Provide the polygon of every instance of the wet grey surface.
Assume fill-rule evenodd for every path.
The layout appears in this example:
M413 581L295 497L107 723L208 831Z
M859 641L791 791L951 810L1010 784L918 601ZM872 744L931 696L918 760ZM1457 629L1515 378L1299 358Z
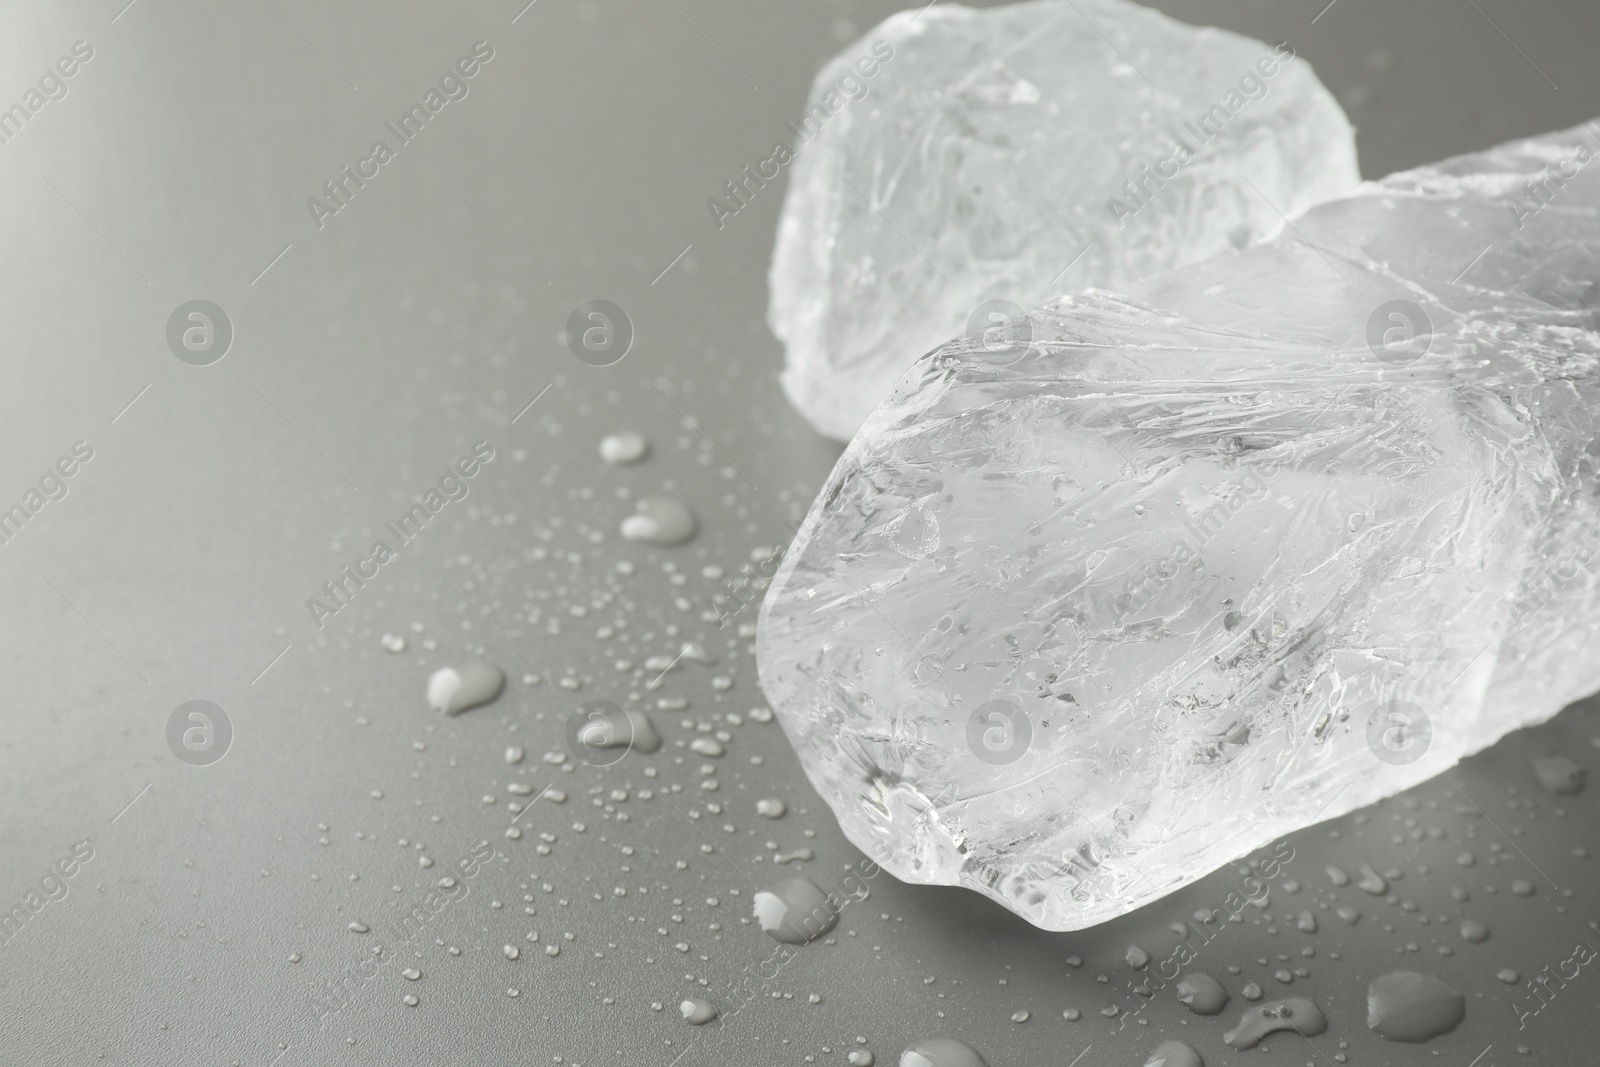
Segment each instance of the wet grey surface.
M1584 707L1507 740L1415 792L1289 838L1267 902L1225 922L1249 868L1227 867L1152 907L1090 931L1045 935L975 895L874 878L806 784L776 724L762 724L743 608L719 630L713 602L759 549L782 543L838 453L790 412L774 383L781 353L764 327L765 273L781 191L772 185L718 231L704 202L783 135L823 57L894 9L892 4L494 3L463 12L413 5L113 3L6 6L0 104L18 100L81 39L94 53L0 150L1 499L9 509L81 440L94 453L0 550L7 725L0 739L0 892L9 911L43 885L54 894L0 948L0 1061L43 1063L841 1063L860 1037L884 1064L921 1037L956 1036L1003 1064L1136 1064L1165 1037L1183 1037L1212 1063L1581 1063L1594 1047L1593 905L1594 795L1548 793L1529 760L1558 753L1590 766L1600 730ZM1347 104L1369 176L1600 115L1596 10L1563 5L1338 2L1322 4L1166 3L1173 15L1293 44ZM495 457L321 629L305 604L481 440ZM1425 1045L1389 1044L1365 1027L1366 983L1394 968L1430 973L1467 995L1465 1022ZM306 203L481 40L494 57L320 229ZM829 936L785 954L750 918L755 889L797 873L852 900ZM566 759L566 717L589 698L647 710L665 743L602 768ZM1278 1034L1248 1053L1224 1047L1249 983L1320 1004L1330 1027L1314 1040ZM1233 995L1218 1017L1191 1016L1169 983L1144 1008L1129 983L1171 958L1186 919L1195 962ZM626 359L605 368L580 363L560 338L572 309L597 297L623 306L638 334ZM511 678L498 702L446 719L426 705L428 673L473 654L498 662ZM646 494L680 497L697 511L701 533L676 549L624 542L617 525ZM218 304L234 328L225 357L197 367L168 350L168 317L195 298ZM201 766L168 748L168 719L187 700L214 701L233 725L224 758ZM602 464L598 439L620 428L645 433L653 453L632 468ZM645 658L672 655L701 640L717 662L681 662L653 688ZM676 1009L690 995L721 1008L721 1020L691 1028ZM729 735L721 758L688 751L699 724ZM1358 887L1362 863L1393 877L1377 896ZM429 909L406 942L394 924L418 904ZM521 815L512 782L548 792ZM787 801L782 819L755 813L763 796ZM1484 922L1488 941L1464 940L1462 918ZM78 845L71 877L43 880ZM1136 943L1152 960L1137 973L1124 956ZM382 634L405 634L407 651L385 652Z

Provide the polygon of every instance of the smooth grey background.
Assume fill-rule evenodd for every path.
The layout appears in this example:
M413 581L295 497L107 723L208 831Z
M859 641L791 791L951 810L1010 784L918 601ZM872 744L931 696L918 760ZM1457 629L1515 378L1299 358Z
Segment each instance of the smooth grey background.
M1270 1061L1222 1046L1247 979L1322 1003L1332 1023L1322 1038L1271 1040L1270 1062L1447 1063L1576 1062L1594 1047L1595 979L1586 969L1520 1030L1501 966L1531 975L1593 939L1593 797L1550 798L1527 771L1532 754L1592 755L1593 721L1578 709L1472 760L1459 776L1295 837L1289 880L1199 961L1236 994L1222 1018L1192 1019L1167 991L1126 1029L1101 1009L1132 1006L1124 949L1134 941L1161 959L1177 941L1167 924L1222 901L1241 876L1229 868L1138 914L1081 934L1043 934L965 891L901 886L880 874L828 943L807 946L740 1012L698 1031L676 1016L685 994L727 1005L729 984L774 948L748 921L752 887L797 872L833 889L859 859L807 785L776 725L716 723L733 737L720 761L686 755L692 724L761 705L747 640L700 618L723 583L700 574L784 541L837 455L789 410L774 382L782 354L764 326L765 272L782 191L773 185L719 232L704 201L781 136L823 59L897 8L889 3L537 0L457 5L77 1L4 7L0 107L14 102L78 39L95 55L0 153L0 500L7 508L80 439L95 456L0 554L7 725L0 738L0 902L18 902L70 845L88 838L95 856L0 954L0 1061L130 1063L840 1063L859 1035L885 1064L915 1038L949 1033L981 1049L992 1063L1138 1063L1163 1035L1182 1034L1213 1063ZM1172 2L1171 15L1294 45L1351 112L1368 176L1600 115L1600 8L1498 1ZM478 439L493 443L496 461L326 629L314 627L304 602ZM323 1030L308 995L387 939L379 926L485 838L502 854ZM1398 960L1468 992L1468 1022L1423 1048L1386 1045L1363 1026L1365 982ZM668 744L605 769L542 763L580 699L683 696L687 711L651 711ZM318 230L305 204L480 39L495 57L339 214ZM427 673L472 650L505 665L514 680L498 704L443 721L423 701ZM620 541L621 490L681 495L698 510L703 532L685 548L647 549ZM626 307L639 334L629 357L608 369L580 364L559 337L573 307L598 296ZM180 363L164 342L172 309L200 297L224 307L236 333L227 357L207 368ZM207 768L180 763L164 740L172 709L199 697L224 707L236 732L226 758ZM1403 870L1390 901L1330 886L1324 865ZM626 427L653 440L647 463L612 471L595 457L600 435ZM641 662L698 638L720 661L679 666L652 692ZM521 840L505 839L509 779L567 792L520 817ZM1469 946L1454 930L1462 914L1489 922L1491 941ZM753 810L767 794L788 800L790 815L770 823ZM1342 902L1365 912L1353 929L1318 908ZM776 868L770 842L817 858ZM521 684L534 668L583 688ZM406 632L408 652L384 653L381 633ZM715 794L698 787L702 762L721 768ZM1293 930L1300 909L1318 914L1321 934ZM528 748L520 768L503 762L508 743ZM1270 974L1302 965L1291 991Z

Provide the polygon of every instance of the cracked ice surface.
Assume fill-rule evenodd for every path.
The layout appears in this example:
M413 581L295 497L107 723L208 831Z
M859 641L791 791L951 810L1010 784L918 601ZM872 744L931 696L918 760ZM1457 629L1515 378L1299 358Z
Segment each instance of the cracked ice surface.
M1077 929L1129 912L1286 833L1409 787L1600 686L1600 332L1600 122L1394 175L1311 211L1274 241L1112 291L1091 290L1031 313L1033 347L1001 357L960 338L919 359L848 446L783 563L760 610L759 679L815 785L856 844L905 881L968 885L1046 929Z
M809 139L793 163L770 274L769 324L787 348L783 385L791 401L821 433L846 441L914 359L961 332L980 303L1001 298L1026 308L1090 285L1121 284L1270 237L1307 206L1350 192L1358 182L1353 132L1338 104L1286 45L1280 49L1222 30L1191 27L1124 0L1040 0L981 10L946 3L893 16L821 69L808 104Z

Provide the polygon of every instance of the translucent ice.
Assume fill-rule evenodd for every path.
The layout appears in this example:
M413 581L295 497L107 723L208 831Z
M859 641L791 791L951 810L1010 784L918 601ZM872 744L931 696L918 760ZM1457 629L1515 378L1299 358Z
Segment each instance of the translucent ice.
M854 842L903 880L973 887L1046 929L1077 929L1135 909L1286 833L1408 787L1600 686L1600 163L1600 122L1395 175L1309 212L1271 243L1166 273L1114 293L1095 289L1031 313L1032 346L1002 358L962 338L919 359L847 448L779 569L760 612L760 682L814 782Z
M1223 30L1194 28L1124 0L1036 0L981 10L945 3L895 15L823 67L814 84L805 119L793 126L796 152L771 269L769 323L786 347L785 392L820 432L847 440L914 359L975 323L1004 330L1004 311L985 306L998 299L1019 310L1090 285L1121 284L1271 236L1311 203L1348 193L1358 181L1352 130L1337 103L1287 45L1276 48Z

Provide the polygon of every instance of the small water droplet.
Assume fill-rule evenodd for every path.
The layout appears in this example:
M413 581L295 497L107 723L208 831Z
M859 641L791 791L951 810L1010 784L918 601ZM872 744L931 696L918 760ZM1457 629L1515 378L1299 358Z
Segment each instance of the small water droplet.
M407 646L406 639L402 636L390 633L386 633L380 638L382 647L391 654L397 654L403 652Z
M717 1017L718 1012L710 1002L699 998L689 998L682 1001L679 1006L680 1012L684 1020L692 1025L702 1025L708 1023Z
M353 921L349 923L347 928L354 933L363 934L368 933L371 929L365 924L358 921Z
M1490 932L1487 926L1480 922L1473 920L1463 920L1460 926L1461 936L1470 943L1482 943L1489 939Z
M1347 873L1337 866L1329 865L1326 870L1332 884L1337 887L1343 887L1349 885L1351 880Z
M869 1049L852 1049L847 1055L847 1061L851 1067L874 1067L875 1059L874 1055Z
M419 998L413 994L407 994L402 998L402 1002L409 1007L416 1007L419 1003Z

